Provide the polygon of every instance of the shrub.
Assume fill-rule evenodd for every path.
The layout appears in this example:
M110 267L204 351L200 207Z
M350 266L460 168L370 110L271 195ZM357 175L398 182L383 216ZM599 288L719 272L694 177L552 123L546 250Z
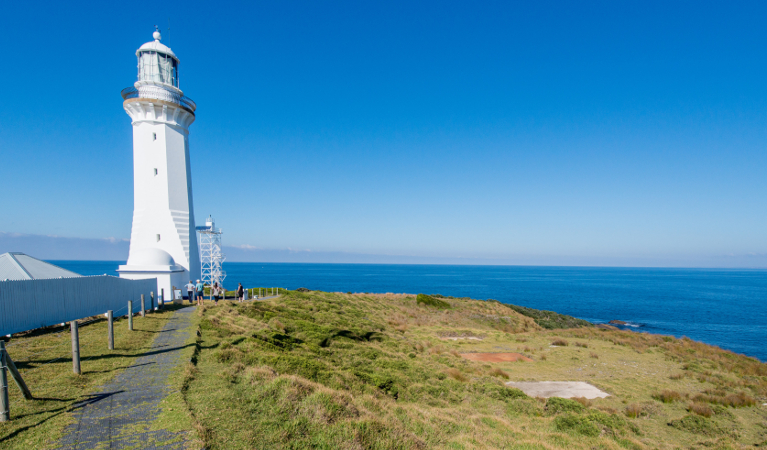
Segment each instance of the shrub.
M442 300L440 300L431 296L423 294L418 294L416 298L417 304L422 304L440 309L448 309L451 307L450 304Z
M689 432L697 435L714 436L728 434L727 430L724 429L711 420L701 416L695 415L688 415L680 419L673 420L668 424L675 428Z
M588 344L587 343L575 342L575 344L574 345L581 348L588 348Z
M597 353L593 352L590 353L590 358L597 359L599 359L599 355Z
M482 386L482 387L487 395L493 398L507 402L511 400L529 398L524 392L519 389L515 388L511 388L506 386L501 386L493 384L486 384Z
M590 327L594 326L590 322L570 316L560 314L550 311L539 310L508 304L503 305L521 314L531 318L540 326L547 329L560 329L569 328Z
M567 415L560 416L555 419L554 424L555 428L559 431L572 432L586 436L593 437L599 436L601 432L600 428L593 422L582 416L571 414L565 414Z
M569 345L568 341L564 340L565 339L558 338L551 342L551 345L556 346L567 346Z
M602 412L593 410L588 415L580 415L569 413L557 417L554 421L555 428L560 431L566 431L592 437L596 437L600 435L603 430L614 434L615 432L628 427L635 433L639 433L639 429L634 425L627 422L619 416L613 414L609 415Z
M547 360L547 356L544 354L545 355L541 355L540 358L540 359L544 361Z
M564 412L580 412L584 410L584 406L580 403L573 400L556 397L552 397L547 400L546 405L546 411L550 414L556 414Z
M671 390L664 390L659 393L654 394L652 397L664 403L672 403L681 400L681 394L675 391Z

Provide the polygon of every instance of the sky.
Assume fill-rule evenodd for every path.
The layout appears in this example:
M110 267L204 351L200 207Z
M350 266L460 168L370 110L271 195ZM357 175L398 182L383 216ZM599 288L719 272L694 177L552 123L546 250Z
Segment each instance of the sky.
M133 207L132 130L119 93L136 81L136 48L150 40L156 24L180 60L180 88L197 103L196 120L189 129L195 214L198 223L211 214L222 229L230 261L380 262L767 268L767 58L767 3L684 1L566 2L529 1L471 2L148 2L6 2L0 21L5 64L0 72L0 174L5 192L0 197L0 251L21 251L48 259L126 259Z

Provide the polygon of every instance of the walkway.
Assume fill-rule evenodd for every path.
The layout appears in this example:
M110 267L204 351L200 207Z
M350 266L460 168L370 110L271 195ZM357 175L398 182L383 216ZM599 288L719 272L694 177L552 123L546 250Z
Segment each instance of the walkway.
M173 370L183 363L180 357L185 343L193 331L191 327L191 317L194 307L186 307L175 312L155 339L150 350L136 360L132 366L123 371L91 398L75 406L75 422L64 431L65 436L60 443L62 449L72 450L109 448L113 449L130 448L153 449L184 449L185 433L176 433L163 430L150 430L151 423L160 415L160 402L171 393L168 380Z

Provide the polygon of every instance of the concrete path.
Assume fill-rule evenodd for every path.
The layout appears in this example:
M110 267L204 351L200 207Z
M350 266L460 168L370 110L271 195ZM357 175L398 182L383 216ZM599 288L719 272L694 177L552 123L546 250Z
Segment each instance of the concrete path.
M93 449L121 449L125 448L146 449L183 449L186 441L185 433L176 433L163 430L151 431L150 426L160 413L160 402L172 392L167 382L173 370L183 363L181 352L187 340L193 332L191 317L194 307L186 307L175 312L158 334L148 352L136 359L133 365L123 371L91 398L75 406L75 422L65 430L64 437L59 443L62 449L70 450Z

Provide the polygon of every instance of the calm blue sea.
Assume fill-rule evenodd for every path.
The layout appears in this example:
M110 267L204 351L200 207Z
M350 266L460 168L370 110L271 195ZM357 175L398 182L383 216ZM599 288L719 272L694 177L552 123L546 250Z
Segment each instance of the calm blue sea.
M433 293L482 299L492 299L538 309L550 310L599 323L620 319L630 323L630 328L638 331L685 336L767 361L767 270L670 269L571 267L485 266L256 263L225 263L227 289L232 289L239 281L245 286L273 286L294 289L301 287L326 291ZM56 264L83 275L114 274L119 262L91 261L51 261Z

